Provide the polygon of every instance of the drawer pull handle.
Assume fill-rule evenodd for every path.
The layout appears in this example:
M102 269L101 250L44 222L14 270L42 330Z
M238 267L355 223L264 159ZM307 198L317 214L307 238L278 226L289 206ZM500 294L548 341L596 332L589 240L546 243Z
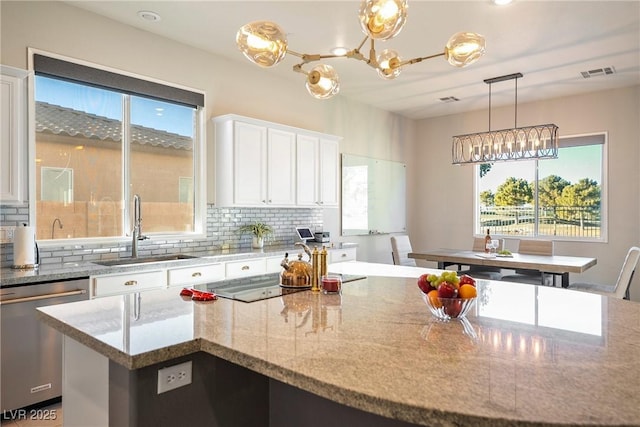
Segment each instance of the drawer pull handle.
M242 267L242 270L249 270L250 268L250 266L246 265Z
M129 280L124 283L125 286L130 286L138 284L136 280Z
M203 275L199 272L194 272L192 275L192 277L200 277Z
M346 257L347 255L348 254L345 253L341 254L341 257Z

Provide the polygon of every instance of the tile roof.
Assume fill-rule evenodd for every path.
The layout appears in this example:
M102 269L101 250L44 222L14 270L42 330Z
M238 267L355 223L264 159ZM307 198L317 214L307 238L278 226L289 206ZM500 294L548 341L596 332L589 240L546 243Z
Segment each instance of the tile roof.
M89 138L97 138L101 140L111 140L117 142L121 141L122 126L121 121L43 102L36 102L36 132L49 132L55 134L65 134L73 137L78 136ZM177 149L192 150L193 146L192 138L177 134L137 125L131 125L132 142L143 145L160 146L167 148L172 147Z

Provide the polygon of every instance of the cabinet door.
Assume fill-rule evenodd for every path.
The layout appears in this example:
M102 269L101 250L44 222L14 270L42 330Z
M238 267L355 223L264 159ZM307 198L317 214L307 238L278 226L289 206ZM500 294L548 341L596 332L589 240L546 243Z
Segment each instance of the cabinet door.
M276 129L268 129L267 160L267 201L268 205L289 206L295 205L295 189L296 187L295 174L296 167L295 162L295 135L294 133Z
M266 204L266 145L267 131L266 127L240 122L234 122L234 151L233 155L234 169L233 173L234 187L234 204L244 206L262 206Z
M10 76L2 74L0 78L1 98L0 113L0 200L4 203L18 203L23 201L25 197L24 192L26 178L26 170L23 159L26 143L26 120L24 78Z
M338 141L329 139L321 138L319 142L319 183L318 187L319 191L319 203L324 207L338 207L339 192L338 188L339 178L339 148Z
M317 206L318 202L317 188L318 180L318 158L317 149L320 138L298 134L296 144L296 161L297 165L296 176L296 181L297 187L296 194L297 206Z

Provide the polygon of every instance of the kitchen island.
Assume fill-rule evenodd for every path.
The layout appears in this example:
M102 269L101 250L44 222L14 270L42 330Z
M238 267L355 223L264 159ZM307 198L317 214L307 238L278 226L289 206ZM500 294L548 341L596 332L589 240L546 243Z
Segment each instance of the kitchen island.
M414 278L370 277L345 284L341 295L326 295L304 291L251 303L222 299L212 302L195 302L179 297L177 289L143 292L138 300L134 294L41 308L42 319L65 334L65 360L66 378L84 378L84 385L68 385L63 403L72 408L78 398L86 413L103 414L92 419L120 425L163 425L167 413L199 411L203 417L189 424L286 426L355 425L399 426L640 425L640 304L570 290L504 282L478 281L479 297L466 321L437 322L428 312ZM158 369L193 359L193 384L159 395L155 393ZM231 421L231 412L245 416L244 421ZM97 372L103 383L87 379ZM74 416L65 408L65 423ZM69 387L87 387L80 392Z

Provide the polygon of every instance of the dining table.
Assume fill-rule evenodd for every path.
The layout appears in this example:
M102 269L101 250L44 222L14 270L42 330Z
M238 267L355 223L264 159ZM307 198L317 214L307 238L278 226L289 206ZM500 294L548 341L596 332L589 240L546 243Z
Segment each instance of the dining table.
M541 280L544 284L544 275L548 274L561 277L561 286L566 289L569 285L569 273L582 273L597 264L597 258L560 255L546 255L511 253L506 255L468 250L441 248L432 250L410 252L407 257L415 259L436 262L440 270L452 265L467 265L496 267L515 270L532 270L540 272L542 276Z

